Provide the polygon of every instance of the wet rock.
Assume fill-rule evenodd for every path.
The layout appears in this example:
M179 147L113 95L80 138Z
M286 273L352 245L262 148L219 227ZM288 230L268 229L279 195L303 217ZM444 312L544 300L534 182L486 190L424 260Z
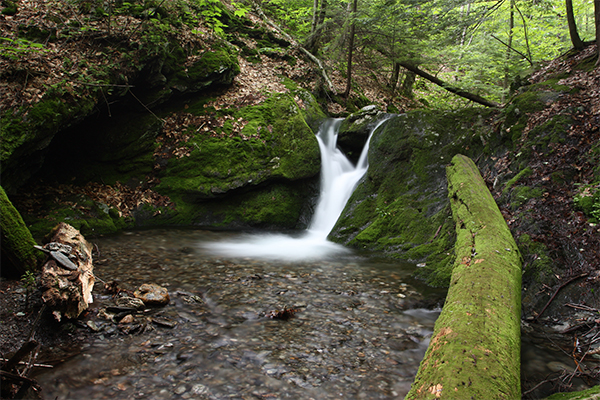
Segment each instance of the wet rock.
M117 298L115 302L118 305L116 306L139 310L144 308L145 306L144 301L138 298L134 297L119 297L121 298Z
M133 322L134 322L134 317L130 314L129 314L125 316L118 322L121 324L129 324Z
M163 287L156 284L143 284L134 292L134 296L139 299L142 300L145 305L152 306L163 306L169 303L170 299L167 289Z

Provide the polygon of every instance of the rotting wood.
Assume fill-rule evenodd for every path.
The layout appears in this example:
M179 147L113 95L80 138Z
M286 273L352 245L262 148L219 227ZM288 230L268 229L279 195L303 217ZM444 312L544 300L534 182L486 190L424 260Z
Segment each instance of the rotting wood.
M77 229L65 223L59 223L50 234L50 242L43 247L53 256L45 262L42 268L41 278L42 298L44 302L51 310L56 319L60 321L64 317L71 319L76 318L93 302L92 292L95 280L93 273L92 254L93 247L81 234Z
M522 260L519 251L508 227L473 161L463 155L456 155L447 169L449 196L456 227L455 261L448 293L444 307L436 323L431 341L411 389L405 399L521 399L520 380L520 347L521 271Z

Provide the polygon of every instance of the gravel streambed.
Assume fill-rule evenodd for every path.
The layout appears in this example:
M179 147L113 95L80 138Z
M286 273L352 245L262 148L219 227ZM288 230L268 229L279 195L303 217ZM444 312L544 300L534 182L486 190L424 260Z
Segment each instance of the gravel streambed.
M92 310L82 322L94 330L93 339L84 345L81 354L51 370L37 376L46 398L193 399L245 399L276 398L307 399L378 399L401 398L407 393L428 344L444 293L428 288L409 278L415 266L361 255L338 256L334 259L295 263L218 257L205 253L198 244L232 238L234 233L163 229L131 232L94 241L100 251L95 257L95 275L107 282L117 280L120 287L132 290L144 283L156 283L168 289L171 300L167 306L140 311L119 325L103 317L105 307L115 304L113 296L103 291L101 281L96 285ZM270 318L286 310L289 319Z

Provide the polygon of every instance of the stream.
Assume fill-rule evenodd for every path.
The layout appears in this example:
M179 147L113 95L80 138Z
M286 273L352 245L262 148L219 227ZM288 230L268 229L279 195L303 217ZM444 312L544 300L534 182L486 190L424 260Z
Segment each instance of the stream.
M148 310L135 315L132 324L118 324L101 318L101 309L112 302L112 295L103 293L101 282L95 286L92 310L83 322L93 321L98 331L78 356L36 377L44 389L45 399L151 398L156 399L189 398L223 399L290 398L294 399L401 398L407 393L425 351L439 310L433 307L443 298L444 292L429 288L409 277L416 267L411 264L379 259L373 255L345 253L310 261L269 261L246 257L228 258L211 254L205 250L207 244L236 239L238 233L196 230L157 229L131 232L93 241L101 252L94 265L97 276L106 281L117 280L122 287L134 289L143 283L154 282L168 288L171 300L167 306ZM268 312L285 308L297 310L289 320L268 318ZM173 328L153 324L149 318L160 317L177 323Z

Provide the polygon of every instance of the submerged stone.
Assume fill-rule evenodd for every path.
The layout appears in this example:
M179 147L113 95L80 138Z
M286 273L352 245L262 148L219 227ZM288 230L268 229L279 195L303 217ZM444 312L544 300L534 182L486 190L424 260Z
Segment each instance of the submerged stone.
M150 306L163 306L169 303L170 299L167 289L163 287L153 283L149 284L143 284L134 292L134 296L139 299L143 301L145 305Z

